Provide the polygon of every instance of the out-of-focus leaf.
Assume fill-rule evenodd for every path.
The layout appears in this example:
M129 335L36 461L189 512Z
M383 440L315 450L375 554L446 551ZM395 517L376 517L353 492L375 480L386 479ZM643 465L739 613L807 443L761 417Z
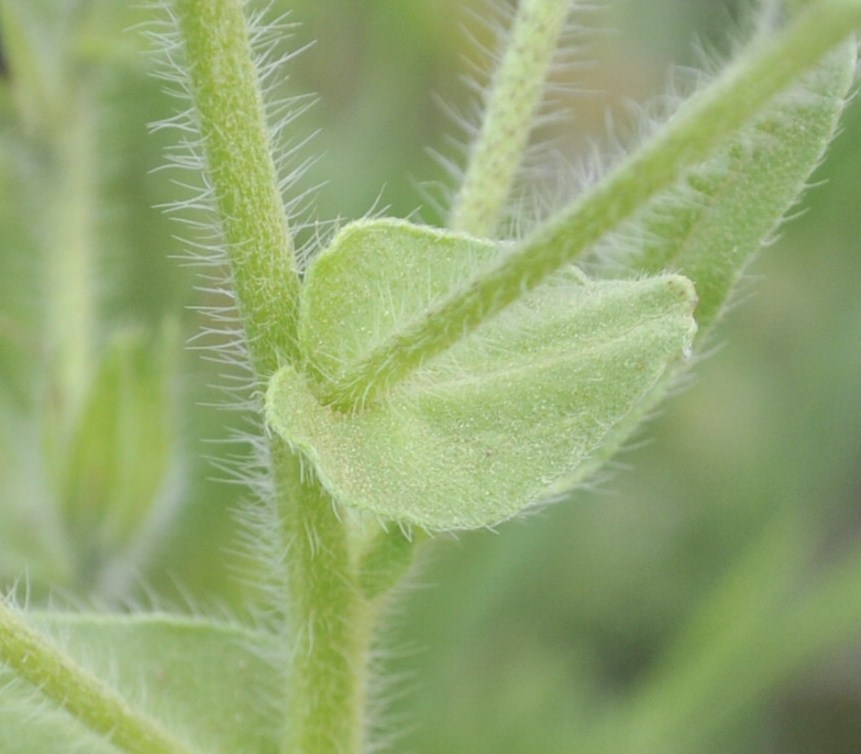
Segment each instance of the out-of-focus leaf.
M664 193L645 206L633 220L603 242L595 256L604 254L616 264L620 261L633 275L654 274L671 268L692 279L699 297L696 316L701 335L714 323L750 259L797 198L834 135L853 80L857 48L853 40L834 52L796 87L778 98L754 124L746 128L717 156L690 172L681 186ZM618 261L618 247L630 250Z
M199 620L189 620L160 615L124 617L51 613L32 615L31 622L55 637L73 659L117 689L134 706L160 722L178 738L195 745L198 751L225 754L275 754L277 730L272 723L272 710L278 706L271 700L280 685L276 670L256 653L262 637L232 626ZM86 730L80 723L39 696L38 691L16 679L0 665L0 754L69 754L74 751L95 754L116 754L116 748Z
M114 337L94 378L82 410L68 442L58 445L60 472L57 490L65 525L85 571L97 573L117 557L125 556L130 547L148 535L155 518L163 518L177 491L176 480L170 476L177 469L173 395L174 361L178 348L175 337L167 333L153 345L139 331L125 331Z

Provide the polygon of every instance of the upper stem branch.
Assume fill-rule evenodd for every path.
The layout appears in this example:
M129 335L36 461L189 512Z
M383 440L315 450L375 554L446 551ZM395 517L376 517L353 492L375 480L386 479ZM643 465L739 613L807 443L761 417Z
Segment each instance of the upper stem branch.
M569 0L522 0L510 36L510 40L499 66L495 71L480 130L472 146L469 163L449 220L449 227L481 237L492 237L509 193L533 124L534 114L541 98L548 69L568 12Z

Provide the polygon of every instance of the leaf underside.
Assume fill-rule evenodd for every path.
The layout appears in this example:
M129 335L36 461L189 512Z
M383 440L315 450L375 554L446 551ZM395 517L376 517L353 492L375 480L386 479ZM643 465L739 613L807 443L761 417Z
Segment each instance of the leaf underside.
M330 246L314 260L308 271L300 305L299 337L303 353L310 358L313 368L326 378L335 379L343 368L360 360L379 345L392 337L406 324L425 315L430 306L460 285L501 253L500 245L495 242L423 226L392 218L354 221L339 232Z
M434 530L463 529L493 526L529 506L569 490L593 469L605 443L631 418L651 409L676 364L687 354L695 328L692 318L695 295L687 279L670 275L637 281L591 282L571 268L502 313L393 388L381 401L349 415L326 407L316 397L313 384L292 367L284 367L272 381L266 402L270 426L310 460L320 480L337 501L390 519ZM303 338L325 365L355 359L374 338L385 337L397 324L397 318L423 311L430 300L463 280L462 276L498 253L493 243L391 221L367 221L342 233L308 279ZM411 276L421 260L431 256L419 281ZM348 271L357 269L357 284L349 285ZM440 261L427 246L443 247Z

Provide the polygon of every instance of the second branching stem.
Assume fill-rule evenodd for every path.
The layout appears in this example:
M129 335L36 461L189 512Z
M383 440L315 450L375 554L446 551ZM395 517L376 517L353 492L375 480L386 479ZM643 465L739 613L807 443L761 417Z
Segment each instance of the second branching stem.
M492 237L507 201L533 125L535 113L543 95L547 73L571 4L570 0L522 0L508 39L507 48L494 75L486 100L482 123L471 147L469 161L449 219L449 228L480 237Z

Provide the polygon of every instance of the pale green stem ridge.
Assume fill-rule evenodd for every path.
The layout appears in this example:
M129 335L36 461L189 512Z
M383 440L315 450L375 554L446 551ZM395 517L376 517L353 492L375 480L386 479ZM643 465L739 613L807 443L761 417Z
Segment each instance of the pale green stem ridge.
M672 185L688 169L707 158L714 149L755 116L771 100L861 24L860 0L822 0L813 3L784 31L732 65L713 84L685 103L659 134L593 188L502 257L500 261L471 280L343 373L340 379L323 390L324 399L345 411L368 403L406 377L424 361L450 347L481 324L571 262L660 191Z
M492 237L509 194L533 124L534 115L542 96L548 70L568 13L569 0L522 0L510 36L507 48L492 81L480 130L472 146L469 163L451 213L448 227L480 237Z
M364 596L370 600L380 597L395 586L408 571L413 561L416 545L425 535L420 528L408 533L396 526L391 526L387 529L380 529L366 545L359 558L359 582Z
M91 731L109 741L127 754L194 754L194 750L176 740L155 721L132 709L125 700L101 681L79 666L53 644L27 626L9 606L0 598L0 660L21 678L31 684Z
M95 338L96 304L97 299L93 223L96 201L92 166L96 152L92 103L87 100L70 104L66 119L51 134L56 152L58 183L54 200L55 215L49 233L50 258L46 270L46 317L50 334L49 353L56 381L53 387L62 430L67 431L74 420L86 393L96 360Z
M63 68L56 65L56 60L46 55L36 42L35 25L30 15L33 4L17 0L6 0L0 3L0 27L3 31L3 46L7 52L11 71L10 80L16 82L11 88L19 119L28 133L35 134L58 124L63 125L66 106L65 96L70 88L55 73Z
M311 470L301 468L302 461L279 439L272 442L273 461L280 496L279 509L285 512L282 522L286 541L288 606L287 611L291 650L285 713L285 734L281 754L359 754L363 749L364 723L368 647L373 616L369 603L363 598L352 561L346 529L336 513L333 501L311 475Z
M189 65L191 88L200 128L205 156L227 247L239 311L244 323L252 361L259 377L272 374L282 359L295 356L295 317L299 284L291 238L279 189L259 83L252 56L247 25L241 0L174 0Z

